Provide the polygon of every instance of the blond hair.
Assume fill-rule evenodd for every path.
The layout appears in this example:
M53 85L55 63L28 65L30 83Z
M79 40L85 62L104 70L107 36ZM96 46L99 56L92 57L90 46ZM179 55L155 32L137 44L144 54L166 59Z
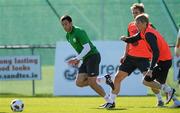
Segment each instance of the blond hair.
M142 13L144 13L145 9L144 11L144 4L142 3L134 3L131 7L130 9L133 10L133 9L137 9Z

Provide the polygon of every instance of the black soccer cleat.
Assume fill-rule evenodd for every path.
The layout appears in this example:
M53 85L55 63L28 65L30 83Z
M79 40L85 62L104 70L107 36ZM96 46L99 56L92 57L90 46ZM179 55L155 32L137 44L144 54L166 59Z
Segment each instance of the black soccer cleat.
M104 76L106 79L106 84L110 86L112 89L113 91L114 89L114 84L112 80L110 75L108 74Z
M114 102L112 103L106 103L100 106L99 107L99 108L103 108L110 109L115 108L115 103Z
M114 102L112 103L107 103L105 107L106 109L110 109L115 108L115 103Z
M108 104L106 103L101 105L100 104L99 108L106 108L104 107Z
M162 101L158 101L156 106L159 107L163 107L164 106L164 102Z

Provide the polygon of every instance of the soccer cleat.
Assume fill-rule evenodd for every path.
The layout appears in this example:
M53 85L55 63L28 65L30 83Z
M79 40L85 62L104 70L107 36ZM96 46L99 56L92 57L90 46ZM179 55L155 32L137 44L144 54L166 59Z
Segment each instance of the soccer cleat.
M168 97L166 101L166 104L168 104L171 100L174 95L175 91L175 89L171 88L171 91L168 92Z
M105 107L103 108L110 109L115 108L115 103L114 102L112 103L107 103Z
M111 81L111 76L107 74L108 75L103 76L106 78L106 84L108 84L112 89L113 91L114 89L114 84L112 80Z
M162 101L158 101L157 105L155 106L159 107L163 107L164 106L164 102Z
M115 103L114 102L112 103L106 103L102 105L99 106L99 108L104 108L108 109L115 108Z
M106 108L104 107L108 104L106 103L101 105L100 104L99 108Z
M170 108L180 108L180 101L179 100L175 100L174 103Z

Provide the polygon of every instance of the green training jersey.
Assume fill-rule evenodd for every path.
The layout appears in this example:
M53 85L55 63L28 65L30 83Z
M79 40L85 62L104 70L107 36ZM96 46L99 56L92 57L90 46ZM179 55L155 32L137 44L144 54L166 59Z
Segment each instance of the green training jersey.
M89 43L91 50L87 53L89 54L86 54L83 58L83 60L94 54L99 53L95 46L93 45L89 38L84 30L78 27L74 26L73 25L72 31L66 34L66 38L67 40L72 46L76 51L79 55L83 49L83 45Z

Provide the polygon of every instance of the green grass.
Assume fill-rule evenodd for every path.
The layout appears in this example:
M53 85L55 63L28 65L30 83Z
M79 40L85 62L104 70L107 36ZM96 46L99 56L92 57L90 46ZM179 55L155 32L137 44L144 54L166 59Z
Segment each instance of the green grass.
M9 106L11 101L16 98L22 99L23 100L25 104L25 108L23 112L24 113L110 113L143 113L178 113L180 109L174 109L166 107L162 108L159 108L155 107L156 102L156 98L153 94L150 90L148 94L153 95L153 96L130 97L124 96L119 96L117 99L116 106L117 106L115 110L98 109L98 106L104 103L103 99L99 97L52 97L53 87L54 71L54 67L52 66L43 66L42 71L43 79L40 81L36 81L36 96L34 97L30 97L26 95L32 95L31 88L31 81L1 81L0 84L0 90L3 95L1 93L0 98L0 113L12 113ZM169 82L170 86L176 87L177 94L180 94L179 91L180 92L176 86L177 85L173 80L173 70L171 69L169 73L168 80L168 84ZM172 106L172 102L168 105L168 106ZM12 87L15 85L16 83L16 87ZM11 85L14 84L13 86Z
M178 113L180 109L178 108L169 108L167 107L173 104L171 103L167 106L162 108L158 108L155 106L156 102L156 98L154 97L148 96L146 97L118 97L117 100L116 104L116 108L111 110L103 109L99 109L98 106L105 102L104 101L103 99L99 97L23 97L21 98L25 104L25 108L23 112L24 113ZM12 113L12 112L10 108L10 103L13 98L14 100L14 97L4 97L0 99L0 113Z

